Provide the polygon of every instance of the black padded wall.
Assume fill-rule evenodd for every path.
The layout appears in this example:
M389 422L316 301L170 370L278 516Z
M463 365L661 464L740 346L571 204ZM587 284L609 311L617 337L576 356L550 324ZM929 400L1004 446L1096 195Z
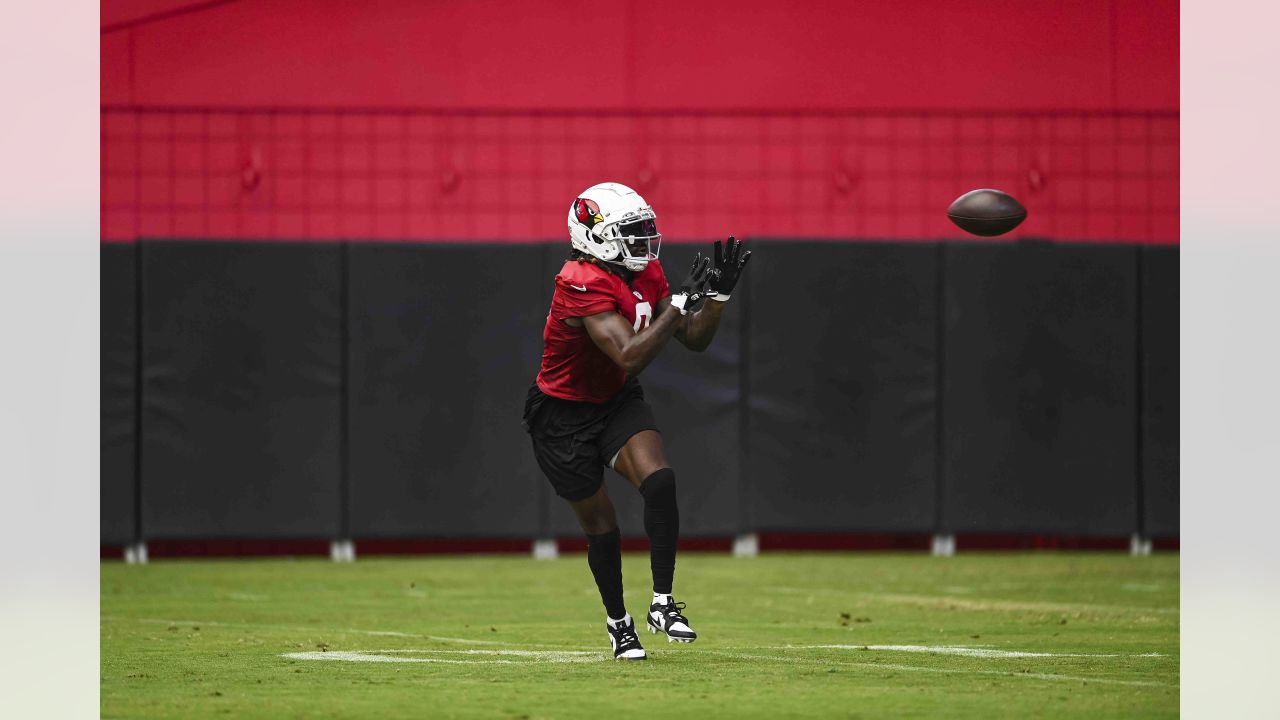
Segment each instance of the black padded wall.
M1142 361L1142 460L1144 532L1151 537L1176 537L1179 533L1179 431L1180 426L1179 359L1179 249L1175 246L1154 246L1141 248Z
M135 262L136 244L105 243L100 245L100 342L100 543L108 545L126 544L135 538L135 491L136 469L135 446L136 392L136 286Z
M935 520L936 248L931 244L773 242L757 244L747 275L749 284L746 350L746 439L742 447L746 487L750 497L745 525L765 530L929 531Z
M483 246L361 243L350 245L350 494L351 530L354 537L410 536L534 536L539 529L538 472L520 422L526 389L536 374L541 351L541 333L547 310L542 290L549 280L541 275L545 252L541 245Z
M755 530L909 532L1038 533L1124 536L1140 528L1156 538L1178 535L1178 248L992 242L947 244L762 241L710 349L696 354L674 342L641 376L678 478L686 538ZM138 245L102 245L102 543L148 538L535 537L579 535L572 513L541 477L519 419L525 392L537 371L552 282L566 255L564 243L494 245L249 243L153 241ZM624 479L605 471L625 535L643 536L640 496ZM668 277L678 284L698 246L668 246L662 257ZM141 476L141 519L134 513L137 476ZM142 399L141 435L135 433L134 407ZM142 388L134 386L141 346ZM140 290L143 327L134 324Z
M143 530L149 538L292 537L336 537L339 529L340 355L339 246L326 244L157 241L143 245L143 345L144 379L142 432Z
M1022 532L1125 535L1135 530L1136 256L1132 247L1021 243L959 243L946 246L945 327L943 529L961 532Z

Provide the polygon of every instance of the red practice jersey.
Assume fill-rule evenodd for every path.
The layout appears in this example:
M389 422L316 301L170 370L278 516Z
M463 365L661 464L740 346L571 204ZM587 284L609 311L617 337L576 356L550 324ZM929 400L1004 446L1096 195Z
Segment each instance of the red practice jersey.
M585 327L573 327L564 322L564 318L588 316L608 311L617 311L637 332L649 326L659 301L670 294L668 282L658 260L651 260L643 271L635 275L630 286L620 277L591 263L568 260L555 278L555 289L543 336L544 346L541 368L536 381L540 390L547 395L567 400L603 403L620 390L626 379L626 372L594 344Z

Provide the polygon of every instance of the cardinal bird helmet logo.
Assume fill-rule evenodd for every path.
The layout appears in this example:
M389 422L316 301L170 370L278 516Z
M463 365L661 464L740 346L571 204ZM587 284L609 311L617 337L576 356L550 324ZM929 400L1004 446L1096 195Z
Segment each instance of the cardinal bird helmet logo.
M591 227L603 221L603 217L600 211L599 205L593 200L582 198L578 198L575 203L575 207L576 217L579 222L589 227Z

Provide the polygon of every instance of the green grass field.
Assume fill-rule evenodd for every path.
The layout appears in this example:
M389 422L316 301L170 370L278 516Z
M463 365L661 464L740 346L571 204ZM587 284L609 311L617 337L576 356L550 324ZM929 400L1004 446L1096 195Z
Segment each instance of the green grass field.
M693 645L669 644L663 636L641 635L651 658L639 663L612 662L603 628L603 611L582 554L547 562L518 557L362 559L351 565L312 560L154 562L144 567L105 561L101 567L101 700L103 717L423 718L796 717L1160 717L1177 715L1179 691L1178 556L1041 553L986 553L935 559L922 554L769 554L753 559L690 553L679 557L676 590L701 638ZM629 608L634 616L648 608L647 555L626 555Z

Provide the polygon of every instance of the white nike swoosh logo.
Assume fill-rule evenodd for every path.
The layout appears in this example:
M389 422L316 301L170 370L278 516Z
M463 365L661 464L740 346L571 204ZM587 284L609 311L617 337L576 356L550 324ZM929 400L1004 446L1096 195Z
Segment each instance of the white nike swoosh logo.
M582 292L586 292L587 288L584 286L580 287L572 284L569 286L576 290L578 290Z

